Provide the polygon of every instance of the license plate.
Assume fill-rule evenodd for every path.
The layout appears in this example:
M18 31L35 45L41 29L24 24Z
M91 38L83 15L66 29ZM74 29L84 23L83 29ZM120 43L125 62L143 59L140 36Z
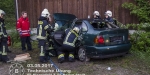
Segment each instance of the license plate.
M116 36L108 38L110 39L110 42L122 42L123 38L122 36Z

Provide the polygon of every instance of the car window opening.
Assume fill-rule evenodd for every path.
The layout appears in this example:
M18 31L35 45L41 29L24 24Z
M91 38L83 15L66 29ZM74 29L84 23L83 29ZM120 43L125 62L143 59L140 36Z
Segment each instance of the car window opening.
M109 28L120 28L118 26L112 23L105 23L95 22L90 24L96 29Z
M96 23L91 23L92 26L97 29L102 28L108 28L108 26L104 24L98 22Z

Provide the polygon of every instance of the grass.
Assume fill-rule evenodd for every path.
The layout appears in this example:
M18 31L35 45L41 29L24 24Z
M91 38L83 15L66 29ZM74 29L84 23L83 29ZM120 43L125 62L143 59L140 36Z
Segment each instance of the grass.
M89 63L88 61L87 65L82 65L79 67L77 68L80 69L80 72L76 71L72 71L73 74L84 72L85 72L85 70L82 68L87 68L86 70L86 73L90 74L91 73L94 71L95 71L100 68L98 68L95 70L91 69L93 68L93 66L97 65L101 64L99 65L104 65L110 67L118 67L134 71L135 72L137 72L141 74L142 75L147 74L145 75L150 74L150 58L149 53L145 52L137 51L133 50L132 49L131 54L127 55L128 56L118 57L105 59L101 59L97 60L98 59L92 59ZM38 42L36 41L32 41L32 46L34 49L34 51L31 51L29 52L32 58L32 60L28 61L22 65L26 66L28 64L38 64L39 62L39 54L40 50L37 48L38 44ZM13 45L13 49L14 48L16 49L15 53L21 53L21 49L17 49L21 47L21 46L20 42L16 43Z
M92 59L89 63L88 61L85 65L84 63L80 64L80 66L75 69L73 69L72 74L82 73L93 74L93 72L97 72L97 71L102 69L99 67L103 67L105 65L104 69L108 68L106 66L114 68L118 68L118 69L120 68L127 69L127 70L139 73L141 75L146 75L150 74L150 53L148 52L143 52L139 51L131 50L131 54L127 56L119 57L104 59L96 60L98 59ZM38 42L36 41L32 41L32 46L34 49L34 51L31 51L29 52L32 58L32 59L23 64L24 67L27 68L27 64L42 64L40 63L39 62L39 54L40 50L36 47L38 47ZM21 49L18 48L21 48L21 44L20 42L16 42L11 48L15 49L15 53L22 53ZM61 66L60 64L61 69L66 69L65 66ZM52 58L55 59L52 61L56 62L57 61L56 58ZM101 65L103 66L98 66L96 65ZM112 73L112 74L116 75L113 73ZM47 64L49 64L48 62Z
M108 65L106 66L113 67L121 67L125 69L132 70L136 72L141 73L141 75L142 75L146 74L144 75L150 74L150 57L148 57L146 56L150 54L149 53L137 51L131 51L131 55L128 55L123 57L119 57L104 59L99 60L101 61L97 60L92 59L94 60L91 61L95 64Z
M4 18L5 20L5 25L7 30L16 29L16 20L15 15L11 15L11 16L6 15Z

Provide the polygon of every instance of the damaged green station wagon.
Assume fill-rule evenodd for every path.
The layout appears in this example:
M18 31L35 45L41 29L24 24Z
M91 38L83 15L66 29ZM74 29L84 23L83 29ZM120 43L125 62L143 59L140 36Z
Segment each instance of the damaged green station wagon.
M57 23L59 25L59 29L58 30L54 32L54 37L55 45L59 46L58 47L62 45L63 39L62 37L61 39L62 33L63 33L65 29L69 28L73 28L74 26L78 26L80 29L80 35L81 39L77 42L76 47L76 53L79 59L79 60L84 61L89 61L90 58L107 58L116 56L120 56L124 55L128 53L131 47L131 44L129 40L129 33L128 29L122 29L118 27L113 24L107 23L101 20L92 19L88 19L76 20L76 16L71 14L58 13L54 13L54 17L55 23ZM111 25L111 29L110 27Z

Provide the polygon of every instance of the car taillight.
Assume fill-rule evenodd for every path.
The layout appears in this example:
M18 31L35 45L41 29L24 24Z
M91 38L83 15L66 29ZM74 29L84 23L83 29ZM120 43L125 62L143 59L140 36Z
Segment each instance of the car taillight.
M95 39L95 43L98 44L104 44L104 40L103 36L97 36Z

